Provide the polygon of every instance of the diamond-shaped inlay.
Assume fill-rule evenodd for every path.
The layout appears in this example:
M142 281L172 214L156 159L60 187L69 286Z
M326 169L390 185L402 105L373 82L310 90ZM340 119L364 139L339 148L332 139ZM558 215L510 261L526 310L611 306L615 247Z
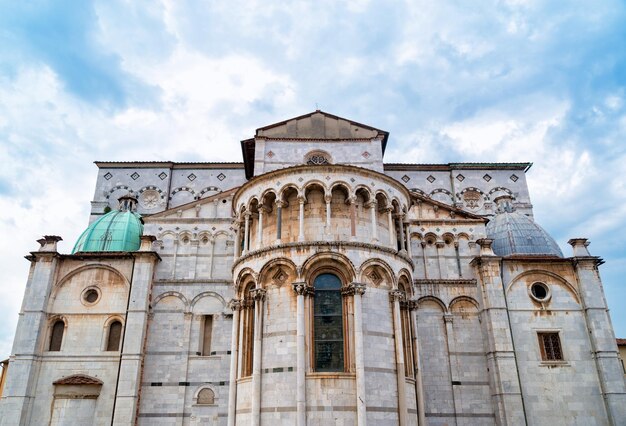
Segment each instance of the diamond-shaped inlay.
M354 180L356 179L352 178L349 180L353 183L356 181Z
M189 181L193 181L198 177L195 174L192 173L186 177L189 179Z
M104 176L104 177L106 180L110 180L113 176L111 173L107 172Z
M401 179L406 183L411 179L408 175L405 174Z
M222 173L221 173L217 176L218 180L222 181L227 177Z
M133 180L137 180L140 176L137 172L134 172L131 176L131 177Z
M165 172L161 172L158 176L161 180L164 180L168 176Z
M510 176L510 178L513 182L517 182L515 181L519 180L519 177L514 174Z
M365 159L366 157L366 159L370 157L372 155L367 151L366 151L361 154Z
M373 283L377 285L381 283L383 279L379 273L374 269L367 275L373 282Z
M434 176L430 175L427 178L427 180L431 183L432 183L437 179Z
M298 180L300 182L302 182L304 180L301 176Z
M488 182L491 180L492 180L492 178L489 174L485 174L483 177L484 180Z
M327 177L324 179L329 180L331 179L330 176L325 176Z
M459 182L463 182L461 181L465 180L465 177L461 174L460 174L456 176L456 178Z
M272 152L274 151L269 150L271 151L267 152L266 156L269 158L273 158L275 155L276 154Z
M276 273L272 276L272 279L276 282L281 284L285 282L288 277L288 276L283 270L279 268Z

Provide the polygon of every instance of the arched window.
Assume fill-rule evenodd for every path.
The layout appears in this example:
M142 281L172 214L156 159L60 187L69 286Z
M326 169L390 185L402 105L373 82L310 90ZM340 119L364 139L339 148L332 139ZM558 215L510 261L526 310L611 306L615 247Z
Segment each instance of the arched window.
M413 339L413 329L411 325L411 315L408 301L408 295L406 287L406 284L400 281L398 285L398 289L405 294L404 301L400 303L400 314L402 334L402 341L405 366L405 376L412 378L414 377L414 362Z
M120 351L120 343L122 331L122 324L119 320L114 320L109 326L108 337L107 342L107 346L106 351Z
M52 328L49 347L49 351L60 351L62 343L64 333L65 325L64 321L60 320L55 321Z
M202 405L212 405L216 402L214 400L215 396L214 392L210 389L208 388L204 388L198 393L197 400L197 404Z
M313 151L308 153L305 157L305 163L308 165L323 165L330 164L330 155L323 151Z
M328 273L322 273L315 278L314 285L315 292L314 297L313 320L313 333L314 361L315 371L322 372L341 372L345 370L343 306L341 291L342 283L336 275Z
M246 287L244 294L241 313L242 317L241 326L242 326L241 335L241 350L242 354L241 357L242 361L241 366L241 377L246 377L252 375L254 344L255 304L252 291L255 287L254 283L250 282Z

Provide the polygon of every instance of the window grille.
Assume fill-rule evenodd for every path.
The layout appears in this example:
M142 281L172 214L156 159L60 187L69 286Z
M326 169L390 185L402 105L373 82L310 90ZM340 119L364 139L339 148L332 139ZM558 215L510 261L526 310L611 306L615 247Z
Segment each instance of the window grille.
M560 340L558 332L542 332L538 333L539 341L541 351L542 361L560 361L564 359L563 356Z

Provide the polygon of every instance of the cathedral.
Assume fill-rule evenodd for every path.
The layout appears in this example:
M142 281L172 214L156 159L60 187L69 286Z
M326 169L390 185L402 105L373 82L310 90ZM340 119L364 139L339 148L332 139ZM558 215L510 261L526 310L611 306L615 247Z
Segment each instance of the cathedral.
M59 236L44 236L28 258L30 269L0 406L0 425L449 425L626 425L626 388L598 268L604 261L589 252L586 238L572 238L566 253L535 220L525 175L531 163L383 163L389 132L318 111L257 129L252 138L241 141L243 163L97 162L98 172L88 225L67 255L58 251Z

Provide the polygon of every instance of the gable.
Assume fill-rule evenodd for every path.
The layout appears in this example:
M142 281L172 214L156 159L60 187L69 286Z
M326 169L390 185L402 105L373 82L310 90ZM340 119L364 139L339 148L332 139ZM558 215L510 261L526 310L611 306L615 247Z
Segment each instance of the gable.
M217 216L216 212L212 209L207 208L217 203L218 206L222 204L226 204L228 207L229 217L231 210L231 203L232 197L239 187L235 187L226 191L204 198L197 200L148 216L143 216L143 218L146 223L155 222L162 219L170 219L191 218ZM223 203L226 199L227 203Z
M298 139L324 139L335 140L368 139L379 137L384 140L383 145L383 150L388 136L387 132L343 118L317 110L317 111L281 122L257 129L256 134L257 137Z
M411 192L411 196L414 205L420 203L422 206L420 213L423 219L437 219L446 216L449 218L460 219L477 220L483 222L487 222L487 219L482 216L474 214L447 204L434 200L424 195L415 192Z

